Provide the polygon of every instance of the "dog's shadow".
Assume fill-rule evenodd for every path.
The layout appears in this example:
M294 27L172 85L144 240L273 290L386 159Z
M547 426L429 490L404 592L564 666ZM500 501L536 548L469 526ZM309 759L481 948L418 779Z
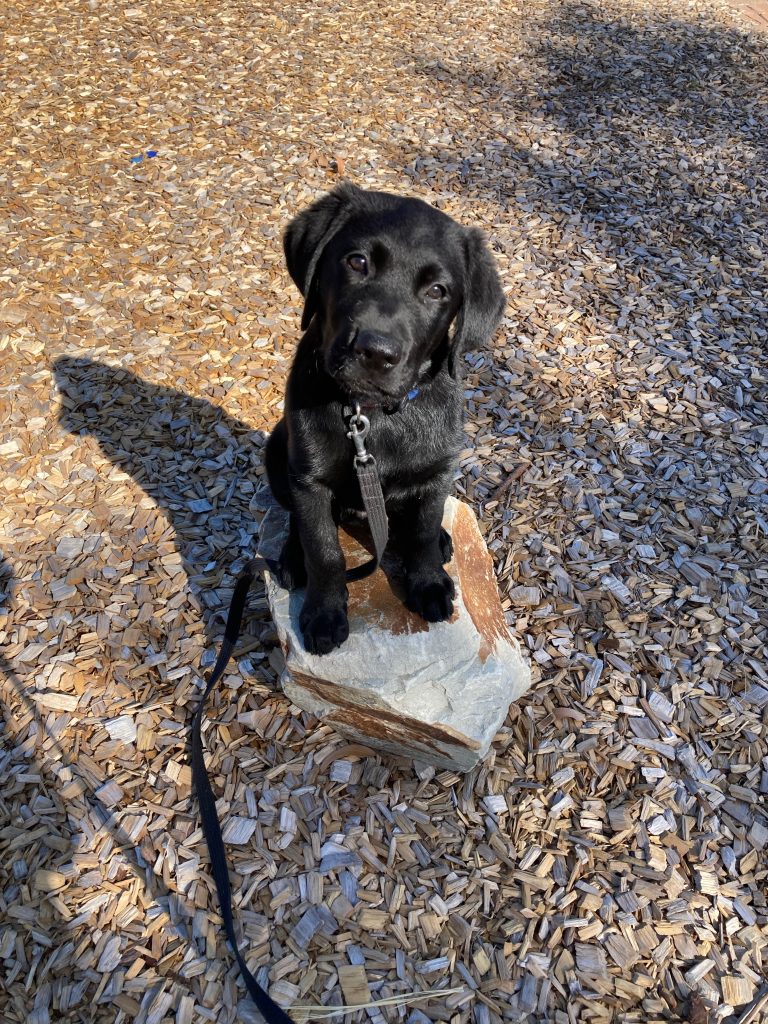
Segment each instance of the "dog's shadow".
M199 604L209 647L221 637L221 626L214 620L226 614L233 573L253 554L263 496L262 451L268 435L237 420L212 403L169 387L152 383L128 371L86 358L62 357L53 362L60 403L59 422L73 435L92 436L107 459L131 477L160 509L173 529L175 546L181 556L194 603ZM249 631L259 631L258 614L249 616ZM213 653L209 648L204 661L207 665Z

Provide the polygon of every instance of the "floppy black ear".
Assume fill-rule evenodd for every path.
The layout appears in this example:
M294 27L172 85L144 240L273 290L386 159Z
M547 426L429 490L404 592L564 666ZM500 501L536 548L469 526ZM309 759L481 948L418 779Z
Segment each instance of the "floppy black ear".
M449 358L449 371L454 378L459 375L461 355L469 348L483 347L499 323L505 304L505 300L494 259L489 250L482 232L478 228L466 229L464 247L465 263L464 300L455 322Z
M301 325L303 330L308 327L317 308L317 296L314 278L318 262L326 245L343 225L363 191L348 183L343 183L314 203L289 223L283 237L283 246L288 271L305 299Z

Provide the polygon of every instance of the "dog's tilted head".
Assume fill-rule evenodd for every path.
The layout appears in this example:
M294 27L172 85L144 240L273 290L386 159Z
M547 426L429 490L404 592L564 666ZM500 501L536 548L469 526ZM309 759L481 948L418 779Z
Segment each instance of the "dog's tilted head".
M397 401L445 359L452 375L458 375L459 353L466 347L483 345L496 326L503 308L503 295L493 260L478 229L466 229L446 215L420 200L366 191L345 183L313 204L288 225L283 241L288 270L305 298L303 329L317 316L324 368L348 394L384 402Z

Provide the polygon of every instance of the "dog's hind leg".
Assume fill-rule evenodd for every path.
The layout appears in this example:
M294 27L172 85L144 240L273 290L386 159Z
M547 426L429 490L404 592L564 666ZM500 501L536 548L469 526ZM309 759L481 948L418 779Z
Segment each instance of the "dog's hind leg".
M443 564L446 564L450 562L453 556L453 543L450 534L441 526L439 541L440 552Z
M296 524L295 516L291 514L289 518L289 533L282 550L278 564L278 576L280 584L283 588L291 590L303 587L307 581L307 574L303 549Z
M267 441L264 458L265 466L271 492L280 505L290 510L292 505L288 474L288 463L287 432L284 420L280 420L271 433Z
M293 508L288 476L287 434L284 420L281 420L274 428L267 442L265 456L265 463L271 491L276 500L287 510ZM303 587L307 580L304 553L296 523L295 514L289 515L289 532L278 561L277 574L280 585L286 589L291 590Z

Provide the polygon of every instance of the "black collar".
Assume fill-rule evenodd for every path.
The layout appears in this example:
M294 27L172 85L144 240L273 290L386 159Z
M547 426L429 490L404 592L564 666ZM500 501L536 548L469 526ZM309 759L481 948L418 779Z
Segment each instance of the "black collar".
M409 391L399 402L391 406L383 405L382 403L370 400L360 400L349 397L343 409L343 413L345 417L351 416L355 410L356 404L362 412L370 412L380 410L386 414L392 414L403 409L407 403L414 400L420 393L420 387L416 386Z

